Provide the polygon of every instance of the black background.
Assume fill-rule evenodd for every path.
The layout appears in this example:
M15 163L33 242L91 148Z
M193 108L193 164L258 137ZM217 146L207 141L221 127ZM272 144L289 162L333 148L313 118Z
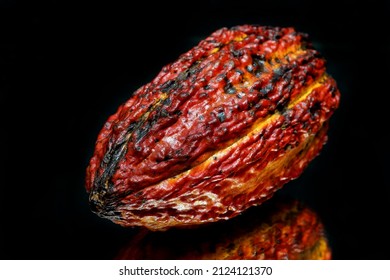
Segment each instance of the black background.
M159 3L127 1L122 2L110 1L30 1L26 3L0 0L0 34L1 174L1 192L0 255L2 259L112 259L120 247L131 238L136 230L121 227L98 217L90 211L84 185L85 169L92 154L97 135L106 120L137 88L151 80L165 64L170 63L216 29L242 24L293 26L299 31L306 32L327 60L328 72L337 80L341 94L341 104L331 120L328 143L300 178L289 183L276 195L291 195L305 202L321 216L328 233L334 259L388 259L390 249L388 227L390 202L389 169L389 109L387 104L390 83L389 32L385 26L389 20L389 2L377 1L360 2L324 1L183 1L176 4L165 1Z

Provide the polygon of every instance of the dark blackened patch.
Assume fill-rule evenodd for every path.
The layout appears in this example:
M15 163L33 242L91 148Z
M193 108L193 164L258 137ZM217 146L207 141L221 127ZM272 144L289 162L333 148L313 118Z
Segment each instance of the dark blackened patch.
M290 83L292 79L292 74L291 70L287 70L289 71L284 72L283 77L284 80Z
M279 32L275 32L272 37L272 39L276 41L280 39L282 36L283 35Z
M103 158L103 160L102 160L104 164L107 164L111 159L111 154L110 153L106 153Z
M265 60L265 59L264 55L253 55L251 56L252 60L252 71L250 71L258 77L266 70L264 66Z
M237 94L237 98L241 99L245 96L244 93L240 92Z
M256 103L254 106L254 109L257 110L260 108L261 108L261 104L260 103Z
M225 93L229 94L233 94L236 93L236 90L229 79L227 78L226 73L223 77L223 81L224 80L226 84L225 83L224 89Z
M292 144L288 144L284 146L284 150L287 151L291 150L293 148Z
M155 109L156 113L152 115L153 116L149 119L145 120L144 124L136 128L133 133L135 138L135 142L137 143L143 139L150 131L155 124L157 123L160 118L165 117L170 117L170 115L168 111L160 106L159 107ZM165 100L160 103L164 104Z
M235 71L241 75L245 74L244 73L241 69L236 68Z
M282 66L278 68L273 71L273 75L274 74L271 80L273 84L274 83L277 82L287 71L288 69L285 67Z
M189 74L192 75L193 75L199 72L200 71L200 67L199 69L198 65L200 62L201 61L196 61L188 70Z
M263 62L267 59L265 59L265 55L264 54L258 55L254 54L256 55L251 55L253 61L257 62L261 61L259 62Z
M166 109L161 109L160 114L161 117L169 117L169 113L168 112Z
M294 88L294 84L291 84L291 82L286 88L286 90L290 95L291 93Z
M235 94L236 92L236 88L229 82L227 82L224 88L225 93L230 94Z
M217 116L220 122L224 122L226 120L226 116L224 112L225 111L220 111L222 112L218 112Z
M274 88L274 87L272 83L268 83L267 85L259 90L262 94L266 95L271 92Z
M165 154L163 161L167 161L173 158L171 155L167 154L166 156Z
M134 145L134 150L138 151L139 152L143 149L141 147L136 145L135 147Z
M252 73L254 69L252 65L250 63L246 68L248 72Z
M276 108L276 110L282 113L283 115L286 112L288 104L289 104L290 98L288 97L289 98L285 98L278 101Z
M171 105L172 102L170 98L169 97L167 98L163 101L163 105L167 106Z
M189 78L190 74L190 71L188 69L178 75L177 80L177 81L181 82L179 81L183 81Z
M241 50L232 50L231 52L233 56L233 57L238 58L242 56L243 55L243 51Z
M180 82L185 80L189 78L193 75L199 72L200 70L199 65L200 61L195 61L189 68L184 71L180 73L176 79L177 82Z
M136 142L138 142L145 137L150 130L152 126L152 123L150 122L146 122L144 126L138 129L135 133L135 138Z
M109 215L109 205L107 197L110 195L109 191L114 187L110 179L114 173L116 169L118 163L127 151L127 144L131 136L134 131L142 126L144 121L141 117L141 120L130 124L126 131L126 134L122 138L117 140L110 148L105 155L105 160L101 161L99 169L104 171L99 175L97 175L95 180L93 183L93 187L90 194L89 199L92 211L100 214Z
M226 74L227 73L221 73L223 74L218 74L215 79L215 81L219 83L220 82L224 80L227 82L228 80Z
M316 116L317 117L319 109L320 111L321 109L321 103L319 102L315 102L317 103L314 103L312 107L309 110L311 117L313 120Z
M100 164L99 170L103 170L103 172L96 176L90 195L90 203L93 207L93 211L101 215L110 215L109 211L110 191L114 187L110 179L115 172L118 164L122 157L125 155L128 148L128 143L134 140L136 144L147 135L158 120L161 117L167 114L167 112L161 108L166 100L163 100L155 105L148 106L148 112L156 111L152 118L148 120L148 113L141 116L138 121L131 123L127 129L125 135L113 143L105 154L104 157ZM174 81L170 80L163 85L161 89L168 92L175 88L177 83ZM143 149L139 145L135 145L133 149L139 152ZM176 115L180 115L181 111L175 111ZM168 99L167 103L171 103Z
M161 86L161 90L163 93L167 93L177 88L178 86L177 82L174 80L170 80L166 82Z
M282 115L286 121L287 122L291 123L289 122L291 122L292 114L293 111L292 110L287 108L287 105L285 109L284 107L284 110L280 113L282 113Z
M175 156L174 155L175 160L177 160L179 162L184 162L188 161L191 157L191 156L187 154L183 154L183 149L179 149L174 152Z
M260 253L264 253L265 252L265 248L263 247L260 248Z

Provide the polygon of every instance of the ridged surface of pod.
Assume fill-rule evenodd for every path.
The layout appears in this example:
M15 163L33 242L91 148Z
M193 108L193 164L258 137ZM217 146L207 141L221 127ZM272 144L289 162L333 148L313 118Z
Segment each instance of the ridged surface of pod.
M170 227L201 224L232 218L248 208L268 200L276 190L289 181L298 177L313 158L317 156L327 139L326 132L329 119L338 106L340 95L334 79L326 73L325 60L313 47L306 35L290 28L244 25L218 30L170 64L165 66L151 82L138 89L107 121L99 134L93 155L87 168L86 185L92 210L99 215L124 226L143 226L153 230L164 230Z

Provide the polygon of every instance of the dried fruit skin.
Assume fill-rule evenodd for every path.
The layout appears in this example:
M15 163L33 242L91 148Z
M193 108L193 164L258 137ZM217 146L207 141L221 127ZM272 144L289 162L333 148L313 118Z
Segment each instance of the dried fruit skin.
M311 45L305 34L298 33L292 28L278 28L244 25L229 29L225 28L218 30L171 64L165 66L156 78L136 91L108 120L98 136L94 154L87 169L86 185L93 211L102 216L124 226L144 226L153 230L163 230L171 227L206 223L234 217L251 206L259 204L271 197L272 193L289 181L299 176L311 160L318 154L326 140L326 124L339 103L339 92L335 82L325 71L325 61Z
M183 229L177 230L173 229L166 232L141 231L117 254L116 259L194 259L217 260L281 259L314 259L327 260L331 259L331 250L328 243L321 220L311 209L296 201L282 204L278 203L266 208L249 210L241 216L221 223L216 223L195 229Z

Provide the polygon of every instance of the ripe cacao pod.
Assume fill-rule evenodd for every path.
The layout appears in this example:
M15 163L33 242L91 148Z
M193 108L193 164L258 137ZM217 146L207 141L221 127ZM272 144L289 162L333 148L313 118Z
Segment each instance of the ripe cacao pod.
M325 60L313 47L306 34L300 33L291 28L245 25L219 29L166 67L150 82L138 89L107 121L98 136L94 153L87 168L86 185L92 211L123 226L144 226L152 230L164 230L170 227L201 224L232 218L251 206L258 205L269 199L275 191L289 181L298 177L313 158L317 156L326 140L326 131L328 120L338 106L340 96L335 80L326 73Z
M279 201L266 204L246 210L242 215L226 221L221 221L191 229L173 229L163 232L155 232L147 230L140 230L127 245L120 249L114 259L146 260L151 259L192 259L217 260L278 259L317 259L326 260L331 259L331 251L323 225L318 215L311 209L299 201Z

